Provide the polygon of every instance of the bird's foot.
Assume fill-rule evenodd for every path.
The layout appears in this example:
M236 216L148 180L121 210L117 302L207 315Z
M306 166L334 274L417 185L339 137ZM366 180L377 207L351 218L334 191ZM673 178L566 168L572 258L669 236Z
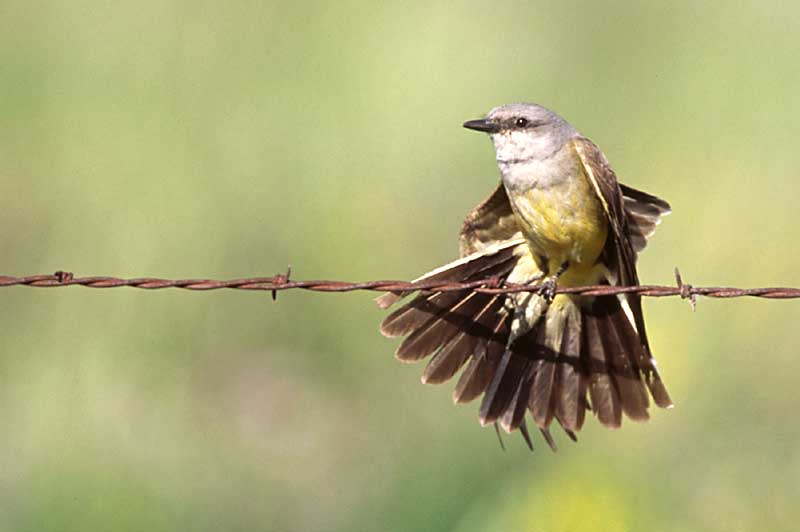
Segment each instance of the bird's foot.
M545 298L548 304L552 302L556 294L557 286L557 282L558 276L554 275L546 278L542 281L537 292L537 294Z

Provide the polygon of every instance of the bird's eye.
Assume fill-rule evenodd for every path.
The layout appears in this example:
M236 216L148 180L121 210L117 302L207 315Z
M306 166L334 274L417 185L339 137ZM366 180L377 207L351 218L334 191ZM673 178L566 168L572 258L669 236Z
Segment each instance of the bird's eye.
M518 127L523 128L521 127L526 127L529 123L527 119L521 117L516 119L515 124Z

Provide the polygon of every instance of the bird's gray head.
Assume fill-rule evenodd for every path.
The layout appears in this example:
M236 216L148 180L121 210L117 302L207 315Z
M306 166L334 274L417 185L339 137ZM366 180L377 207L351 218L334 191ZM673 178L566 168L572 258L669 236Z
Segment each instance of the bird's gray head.
M471 120L462 124L467 128L488 133L495 146L496 156L499 163L511 164L534 159L547 159L554 153L568 140L577 134L574 128L555 113L537 104L526 103L506 104L492 109L484 119Z

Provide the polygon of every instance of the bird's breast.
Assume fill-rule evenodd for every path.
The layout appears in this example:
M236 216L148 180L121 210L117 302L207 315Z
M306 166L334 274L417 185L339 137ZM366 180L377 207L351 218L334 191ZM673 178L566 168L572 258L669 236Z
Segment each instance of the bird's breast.
M602 205L579 165L556 164L537 168L533 165L528 165L526 177L516 172L515 179L508 183L504 172L504 180L511 204L533 253L547 260L549 273L554 274L564 262L569 262L573 274L582 270L589 271L594 267L606 241L608 224Z

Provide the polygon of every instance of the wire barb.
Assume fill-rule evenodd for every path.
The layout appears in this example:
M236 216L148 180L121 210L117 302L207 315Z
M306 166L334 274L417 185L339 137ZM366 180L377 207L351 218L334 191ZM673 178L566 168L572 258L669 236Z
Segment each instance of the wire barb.
M59 270L54 273L54 275L57 279L59 283L64 283L69 281L72 280L74 276L72 272L68 272L60 270Z
M680 297L683 299L688 299L693 312L697 311L696 310L696 295L693 290L693 286L690 284L684 284L678 267L675 267L674 271L676 280L677 286L680 290Z
M94 288L111 288L128 287L151 290L174 288L196 291L226 289L268 291L276 298L279 291L296 289L320 292L340 292L367 291L400 293L418 291L438 292L472 290L479 293L498 294L538 291L538 285L502 283L496 278L465 282L376 280L363 282L351 282L327 280L296 281L290 279L291 268L287 268L286 274L263 277L224 280L202 279L122 278L107 276L76 277L70 272L58 271L51 275L35 275L20 277L0 275L0 287L21 286L48 288L75 286ZM572 287L557 287L555 293L591 296L602 296L624 294L635 294L648 297L663 297L678 296L695 305L697 296L716 298L754 297L769 299L800 299L800 288L786 287L737 288L733 287L697 287L684 282L676 269L676 286L645 285L633 286L621 286L599 285Z
M285 275L278 274L273 277L273 284L280 285L284 285L288 283L291 275L291 265L287 265L287 270ZM277 301L277 289L273 289L271 292L273 301Z

